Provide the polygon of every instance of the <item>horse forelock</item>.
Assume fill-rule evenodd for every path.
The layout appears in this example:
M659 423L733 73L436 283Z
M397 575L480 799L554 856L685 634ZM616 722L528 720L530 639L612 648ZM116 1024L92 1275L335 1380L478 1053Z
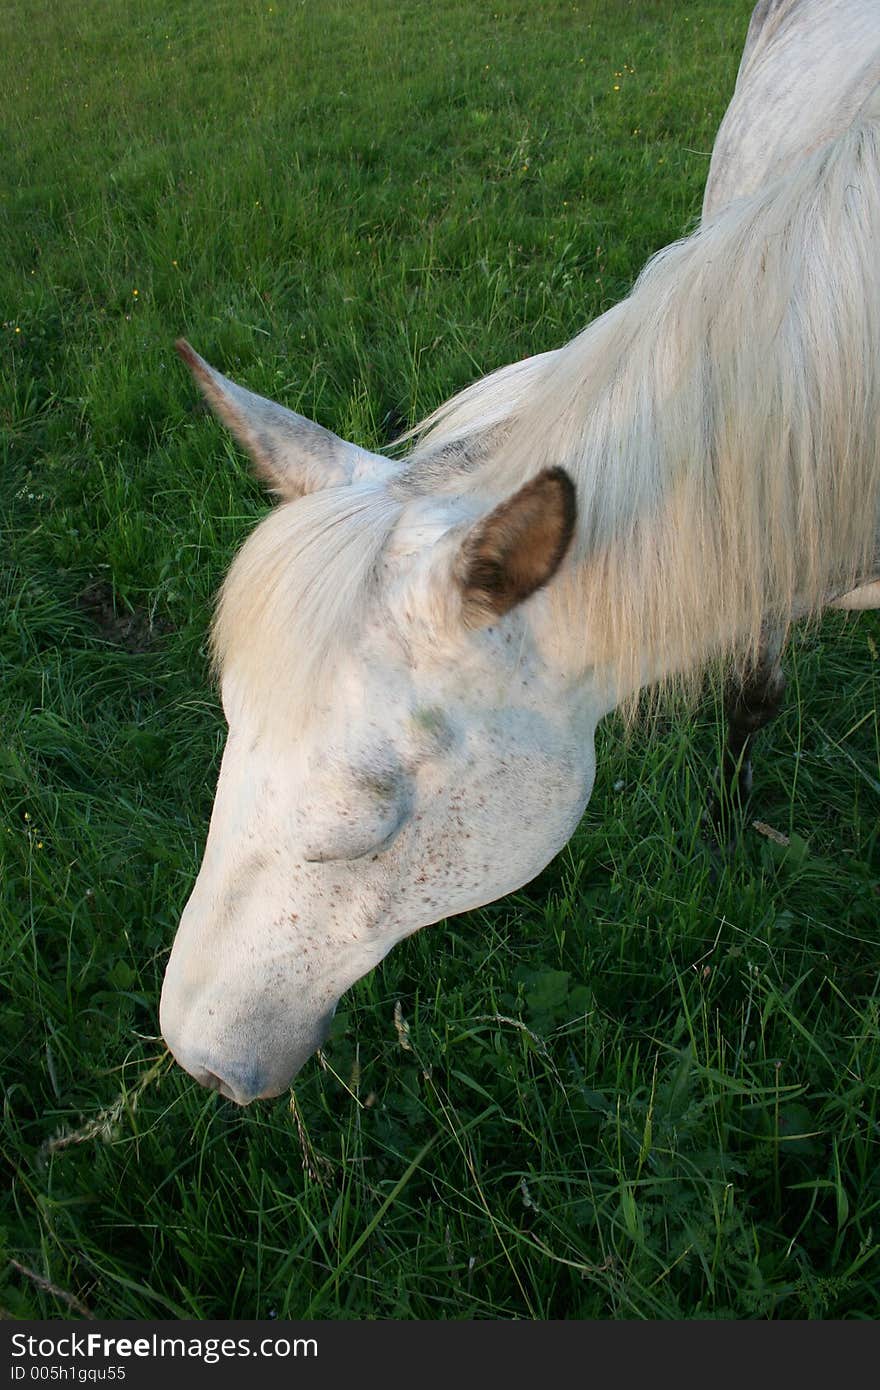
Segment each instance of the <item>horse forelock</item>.
M254 530L235 559L223 585L212 629L212 650L215 668L222 682L229 676L235 699L263 728L302 730L325 699L341 654L354 648L378 588L381 557L403 507L382 485L362 483L319 491L274 509Z

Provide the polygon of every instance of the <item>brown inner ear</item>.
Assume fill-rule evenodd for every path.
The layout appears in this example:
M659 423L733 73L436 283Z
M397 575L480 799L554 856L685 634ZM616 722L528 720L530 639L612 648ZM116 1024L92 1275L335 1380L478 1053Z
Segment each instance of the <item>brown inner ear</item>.
M470 627L480 626L507 612L549 581L560 565L572 538L576 519L576 495L572 480L562 468L554 468L542 472L496 509L474 529L464 542L459 573L465 622Z

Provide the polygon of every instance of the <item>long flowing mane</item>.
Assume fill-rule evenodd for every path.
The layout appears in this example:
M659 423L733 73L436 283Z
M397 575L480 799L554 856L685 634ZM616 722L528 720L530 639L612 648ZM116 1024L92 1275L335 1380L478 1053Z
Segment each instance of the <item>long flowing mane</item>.
M449 402L419 427L408 478L432 490L504 494L549 465L564 465L577 484L580 523L568 584L555 586L559 619L583 627L585 660L609 662L625 692L654 677L691 671L719 653L743 660L757 649L763 624L815 612L871 572L878 551L880 483L880 97L876 94L857 122L835 140L806 156L790 174L729 207L650 261L630 296L563 348L494 373Z
M548 590L561 641L582 663L605 668L623 698L650 681L687 678L717 656L744 663L757 651L763 630L814 612L876 571L880 550L880 103L879 92L848 131L805 157L791 173L728 207L652 259L627 298L561 349L503 368L452 399L415 431L417 443L394 483L329 488L281 507L246 542L227 577L214 627L216 662L242 696L304 722L323 697L341 654L355 645L375 590L382 553L410 503L421 495L471 494L495 503L547 467L564 466L577 484L578 528L571 561Z

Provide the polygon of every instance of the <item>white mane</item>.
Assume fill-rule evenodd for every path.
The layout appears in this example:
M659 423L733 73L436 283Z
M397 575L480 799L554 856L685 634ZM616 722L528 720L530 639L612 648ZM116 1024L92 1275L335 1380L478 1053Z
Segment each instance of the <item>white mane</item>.
M596 321L563 349L504 369L469 388L426 420L409 466L414 478L423 470L432 488L505 495L546 466L563 465L577 482L579 513L576 565L567 587L558 585L560 619L583 625L584 658L616 666L622 690L642 683L645 670L658 675L690 670L721 650L742 658L757 647L763 622L814 612L869 571L878 548L880 475L880 256L880 141L877 121L865 119L801 163L793 173L730 207L649 262L629 298ZM481 435L494 441L491 456L470 472L455 465L474 446L479 459ZM449 453L452 471L440 482L434 462Z

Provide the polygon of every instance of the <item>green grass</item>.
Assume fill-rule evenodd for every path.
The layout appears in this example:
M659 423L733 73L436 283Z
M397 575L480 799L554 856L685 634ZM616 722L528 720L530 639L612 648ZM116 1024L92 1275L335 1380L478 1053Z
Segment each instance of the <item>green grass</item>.
M10 1316L197 1317L877 1317L880 1280L878 949L878 620L835 616L793 641L787 708L761 741L752 814L790 840L782 846L747 824L737 851L717 866L700 843L700 818L722 737L714 699L687 717L670 710L626 740L614 719L600 733L598 784L570 847L524 892L413 937L343 999L324 1069L310 1062L289 1097L239 1112L163 1061L156 1014L164 962L204 844L224 730L204 655L212 596L235 550L267 505L241 459L199 408L170 345L180 332L221 368L367 445L379 446L479 373L561 342L626 292L648 255L695 223L713 137L735 77L750 1L600 3L347 0L310 5L170 0L148 7L50 0L39 10L8 0L2 11L0 262L3 457L0 802L4 1211L0 1301Z

